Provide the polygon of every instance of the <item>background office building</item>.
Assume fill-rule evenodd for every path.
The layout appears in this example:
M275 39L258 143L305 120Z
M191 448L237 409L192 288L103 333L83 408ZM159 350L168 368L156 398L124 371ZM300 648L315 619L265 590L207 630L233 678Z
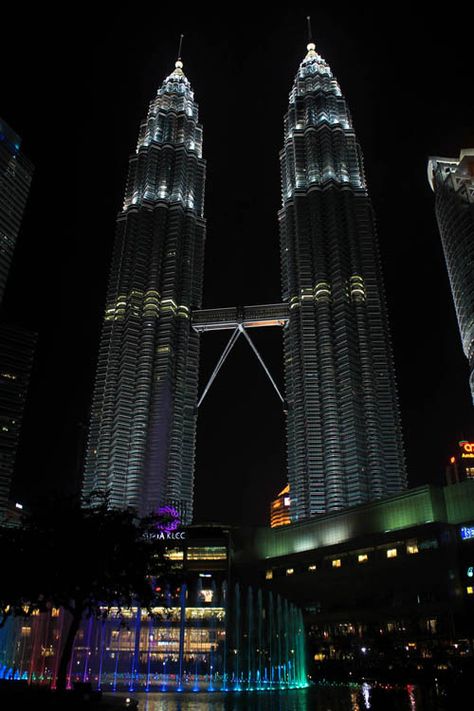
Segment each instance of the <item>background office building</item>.
M36 334L18 327L2 324L0 328L0 522L5 518L7 511L16 456L29 381L32 367L36 338Z
M291 493L290 514L293 522L392 495L407 487L399 410L380 261L373 214L363 169L362 156L346 102L329 66L310 42L307 54L300 66L290 95L289 108L285 120L285 143L281 153L282 207L279 213L283 291L283 300L289 304L289 325L284 331L285 379L287 404L288 478Z
M435 209L461 335L463 350L469 362L471 391L474 402L474 148L461 150L459 158L449 158L431 157L428 164L428 177L430 185L435 194Z
M33 172L33 166L20 150L21 139L0 117L0 304L2 300L15 246L29 190Z

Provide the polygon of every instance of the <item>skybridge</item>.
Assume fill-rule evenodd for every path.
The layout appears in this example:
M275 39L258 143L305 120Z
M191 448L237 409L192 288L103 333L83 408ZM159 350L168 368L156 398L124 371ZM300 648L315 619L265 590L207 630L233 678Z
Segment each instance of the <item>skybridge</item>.
M229 307L217 309L197 310L192 312L192 326L196 332L203 333L208 331L231 330L232 334L199 400L198 407L200 406L226 359L240 335L243 335L259 361L284 407L286 407L284 399L280 391L249 334L247 329L259 327L283 327L289 322L289 304L282 303L262 305Z
M192 312L192 325L195 331L200 332L219 330L235 329L241 324L244 328L278 326L282 327L286 325L289 319L289 305L286 303L275 304L229 307L214 309L197 310Z

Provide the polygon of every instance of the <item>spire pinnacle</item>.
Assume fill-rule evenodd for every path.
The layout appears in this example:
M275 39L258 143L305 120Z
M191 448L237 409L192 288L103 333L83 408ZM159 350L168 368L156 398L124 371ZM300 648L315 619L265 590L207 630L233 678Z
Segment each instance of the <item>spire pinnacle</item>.
M177 61L181 61L182 44L184 36L184 34L181 34L180 36L178 52L177 59Z
M174 74L183 75L183 63L181 59L182 45L184 35L182 33L180 36L178 51L177 59L175 63L175 69L173 73Z
M315 48L315 44L313 41L312 29L311 24L311 17L307 15L308 35L308 40L307 49L308 53L304 59L313 59L316 55Z

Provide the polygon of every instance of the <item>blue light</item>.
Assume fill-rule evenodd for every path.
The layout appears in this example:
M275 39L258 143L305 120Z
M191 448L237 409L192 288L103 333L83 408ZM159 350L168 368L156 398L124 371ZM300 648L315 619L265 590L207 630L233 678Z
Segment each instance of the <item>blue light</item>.
M474 538L474 526L470 526L470 527L463 526L460 530L461 539L466 540L468 540Z

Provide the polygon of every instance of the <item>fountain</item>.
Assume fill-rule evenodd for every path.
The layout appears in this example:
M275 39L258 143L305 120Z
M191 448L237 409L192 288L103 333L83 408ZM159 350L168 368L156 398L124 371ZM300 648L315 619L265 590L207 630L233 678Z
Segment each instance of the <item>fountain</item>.
M259 691L306 687L304 626L301 611L292 604L271 592L251 588L241 589L237 582L230 592L225 581L219 587L203 574L188 587L185 583L173 590L168 586L161 596L162 603L149 612L136 606L122 611L113 608L106 619L85 619L76 637L69 669L69 683L88 681L102 691ZM0 632L0 678L20 678L54 685L68 616L62 609L28 618L13 618Z

